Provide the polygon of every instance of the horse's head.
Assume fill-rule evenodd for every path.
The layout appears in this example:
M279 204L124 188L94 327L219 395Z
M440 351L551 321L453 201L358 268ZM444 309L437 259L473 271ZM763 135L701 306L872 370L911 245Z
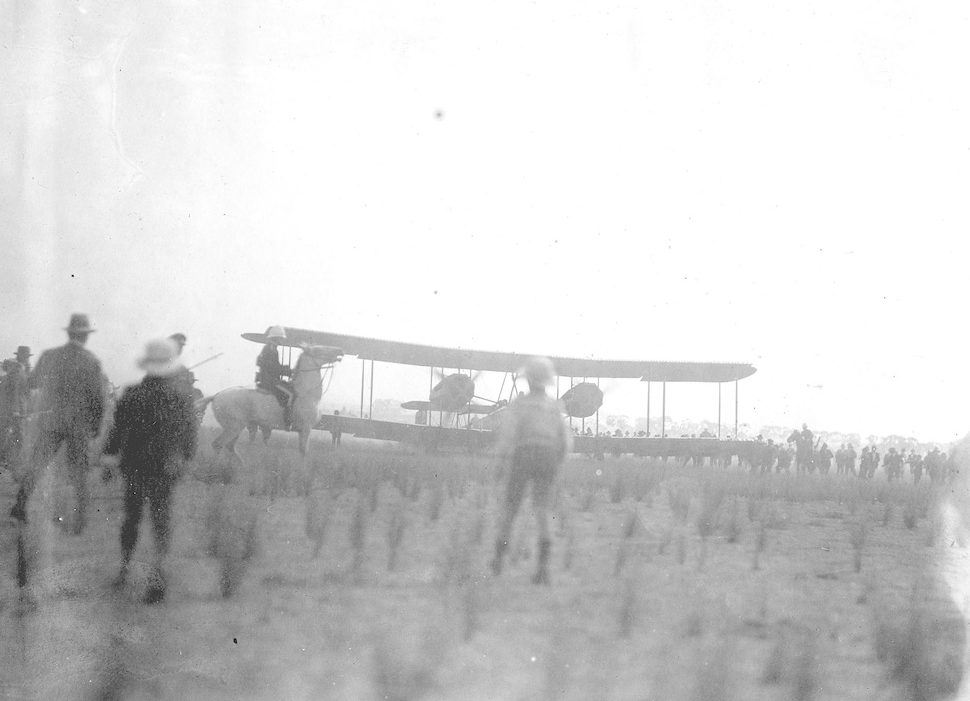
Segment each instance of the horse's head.
M297 370L310 370L319 369L325 366L330 366L342 359L343 355L342 349L336 347L319 345L301 344L302 352L297 363Z

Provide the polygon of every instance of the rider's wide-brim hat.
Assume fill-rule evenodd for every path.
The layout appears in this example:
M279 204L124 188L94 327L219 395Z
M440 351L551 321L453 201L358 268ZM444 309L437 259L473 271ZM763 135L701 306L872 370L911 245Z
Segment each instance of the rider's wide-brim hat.
M182 367L178 358L177 347L173 340L167 338L150 341L146 346L145 354L138 362L138 367L146 371L149 376L166 377L176 374Z
M76 313L71 315L69 323L65 330L70 333L90 333L96 330L91 324L87 314Z

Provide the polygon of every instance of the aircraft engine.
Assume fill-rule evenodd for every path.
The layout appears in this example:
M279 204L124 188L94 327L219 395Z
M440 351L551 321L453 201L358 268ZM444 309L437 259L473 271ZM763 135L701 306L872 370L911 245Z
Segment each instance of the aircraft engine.
M459 411L471 402L474 395L475 384L470 376L460 373L454 373L443 378L431 391L430 398L432 409L454 412Z
M584 382L574 386L560 397L565 407L567 415L577 418L587 418L594 415L603 403L603 393L597 385L588 382Z

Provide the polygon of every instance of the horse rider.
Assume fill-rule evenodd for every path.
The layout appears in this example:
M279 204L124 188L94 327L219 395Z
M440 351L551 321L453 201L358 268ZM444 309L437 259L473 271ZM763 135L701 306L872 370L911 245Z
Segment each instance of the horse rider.
M292 369L280 363L278 351L278 341L286 339L285 332L281 326L271 326L266 333L267 340L256 361L257 366L256 387L271 393L277 398L283 408L284 416L284 425L287 430L291 429L292 419L292 402L294 395L292 388L283 378L292 376Z
M84 347L90 334L95 331L86 314L74 313L66 330L69 339L67 344L43 352L28 381L28 386L40 388L39 429L28 468L20 483L15 504L10 513L11 517L26 524L27 518L26 505L36 483L38 472L48 466L62 444L66 446L69 479L74 484L77 500L73 531L77 535L83 530L86 518L87 494L88 443L99 431L105 408L105 401L101 365L96 356Z

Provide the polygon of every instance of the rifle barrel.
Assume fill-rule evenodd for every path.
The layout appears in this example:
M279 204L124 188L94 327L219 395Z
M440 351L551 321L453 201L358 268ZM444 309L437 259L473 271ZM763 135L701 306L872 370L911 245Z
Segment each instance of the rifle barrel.
M225 353L220 352L205 359L187 368L189 370L193 370L198 367L202 365L223 355Z

